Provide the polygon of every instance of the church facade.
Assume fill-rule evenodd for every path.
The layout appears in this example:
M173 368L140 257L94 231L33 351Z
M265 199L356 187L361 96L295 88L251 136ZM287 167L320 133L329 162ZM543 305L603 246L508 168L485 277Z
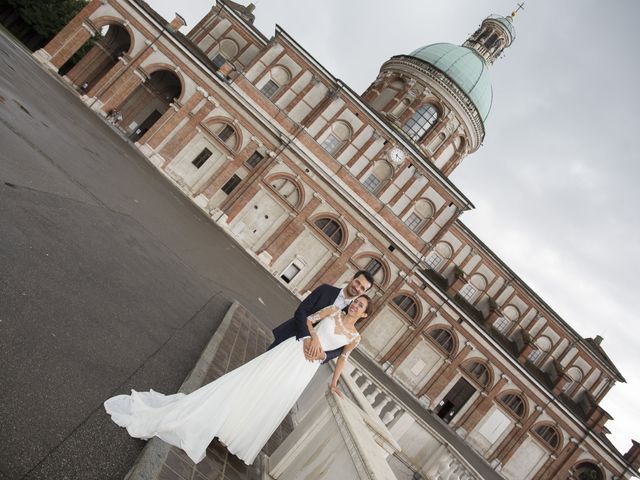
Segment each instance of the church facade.
M482 144L493 95L488 70L515 38L512 16L489 15L463 45L437 43L389 58L366 91L360 95L336 78L279 26L270 39L255 28L253 7L220 0L186 36L178 30L185 25L179 14L169 23L141 0L93 0L35 57L79 88L86 105L113 122L162 173L270 271L280 281L300 297L320 283L342 284L361 268L374 274L376 313L361 326L363 341L360 348L428 412L457 434L499 477L510 479L626 479L638 474L640 446L636 441L624 456L608 441L606 423L612 417L598 404L623 377L602 348L602 337L583 338L461 222L461 215L474 207L447 177ZM402 447L401 463L415 474L429 479L426 465L434 465L433 451L426 447L425 428L415 413L385 400L381 392L372 396L372 404ZM70 58L93 36L97 39L86 55L72 66ZM378 387L365 378L361 384L369 395Z

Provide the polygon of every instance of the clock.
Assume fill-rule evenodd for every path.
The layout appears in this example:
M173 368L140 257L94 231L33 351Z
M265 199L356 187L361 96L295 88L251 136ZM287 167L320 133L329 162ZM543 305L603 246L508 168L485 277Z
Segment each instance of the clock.
M388 153L388 157L391 162L397 165L401 164L404 161L405 157L405 152L401 149L397 147L393 147Z

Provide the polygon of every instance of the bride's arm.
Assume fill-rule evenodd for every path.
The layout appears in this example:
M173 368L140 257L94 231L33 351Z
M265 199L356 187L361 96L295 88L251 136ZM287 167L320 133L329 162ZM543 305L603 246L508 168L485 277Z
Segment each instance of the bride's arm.
M340 355L337 360L336 365L330 386L330 390L335 393L342 398L344 398L342 392L338 389L337 384L345 365L349 355L358 344L360 340L360 337L358 337L349 344L344 347L343 351Z
M323 351L318 337L313 325L322 319L334 313L338 309L333 304L307 317L307 325L311 340L311 341L308 347L309 359L318 359L323 360L326 356Z
M310 329L310 326L318 322L324 318L328 316L337 311L337 307L334 305L330 305L325 307L317 312L307 317L307 324Z

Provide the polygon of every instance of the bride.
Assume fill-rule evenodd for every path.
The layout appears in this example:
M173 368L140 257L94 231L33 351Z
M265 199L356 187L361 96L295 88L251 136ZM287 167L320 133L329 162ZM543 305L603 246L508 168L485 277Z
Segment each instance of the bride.
M227 447L228 451L250 465L297 400L314 375L325 355L321 350L318 356L309 358L305 352L305 342L319 342L324 352L344 347L343 352L338 359L330 386L330 390L341 396L337 383L349 354L359 344L360 336L355 327L355 322L371 314L371 299L366 295L360 295L350 304L346 314L333 305L325 308L306 318L311 338L297 340L292 337L247 363L189 394L164 395L155 391L143 392L131 391L131 395L118 395L103 402L105 409L115 423L125 428L132 437L147 439L156 436L168 443L184 450L196 464L205 458L208 445L216 437Z

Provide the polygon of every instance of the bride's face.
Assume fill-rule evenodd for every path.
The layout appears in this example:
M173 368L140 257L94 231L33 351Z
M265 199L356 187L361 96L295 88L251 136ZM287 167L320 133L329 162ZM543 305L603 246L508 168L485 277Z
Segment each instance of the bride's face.
M368 300L363 297L358 297L350 304L348 310L351 315L357 318L362 318L367 316L366 311L368 304Z

